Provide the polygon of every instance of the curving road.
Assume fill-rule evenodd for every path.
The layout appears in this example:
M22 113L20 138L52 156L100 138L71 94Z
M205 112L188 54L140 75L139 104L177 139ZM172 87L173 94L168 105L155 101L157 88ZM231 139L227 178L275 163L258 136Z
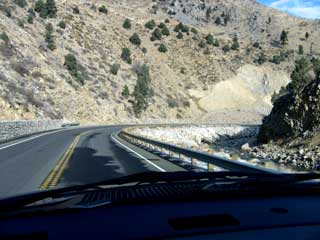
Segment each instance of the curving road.
M42 189L49 189L57 187L62 187L100 181L140 172L151 171L172 171L185 170L180 167L162 159L154 159L145 152L117 138L116 133L124 126L106 126L102 127L73 128L60 130L38 135L31 137L0 145L0 198L35 191Z

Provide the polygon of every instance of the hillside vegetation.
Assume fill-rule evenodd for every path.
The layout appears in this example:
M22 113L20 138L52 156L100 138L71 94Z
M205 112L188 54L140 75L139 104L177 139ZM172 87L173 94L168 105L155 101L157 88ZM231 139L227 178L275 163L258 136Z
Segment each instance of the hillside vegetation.
M218 121L225 122L226 118L231 121L258 122L272 109L271 98L272 94L288 84L295 60L305 57L309 59L319 56L320 22L297 18L259 4L252 0L221 1L217 0L160 1L144 0L105 1L95 0L2 0L0 4L0 97L1 119L63 118L84 123L191 121L213 122Z

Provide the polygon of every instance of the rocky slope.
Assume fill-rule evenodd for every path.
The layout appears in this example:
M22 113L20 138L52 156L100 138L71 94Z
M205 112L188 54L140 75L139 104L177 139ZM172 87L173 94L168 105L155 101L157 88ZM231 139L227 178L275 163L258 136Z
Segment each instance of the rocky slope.
M271 110L271 94L289 82L289 74L293 68L293 63L297 56L298 45L302 45L306 54L317 55L319 47L319 21L299 19L261 5L252 0L222 1L218 0L202 1L195 0L179 1L126 0L122 1L82 0L56 0L57 13L55 18L41 18L37 12L32 24L29 22L30 8L35 8L35 1L29 0L26 7L20 7L13 1L5 0L0 2L0 80L0 119L63 118L84 123L179 121L190 122L224 122L228 118L232 122L259 122L264 114ZM154 94L148 102L148 107L138 119L135 115L132 106L133 97L126 98L121 94L126 84L132 94L137 82L137 71L145 62L150 68L151 84ZM67 54L73 54L86 77L84 84L79 83L75 77L70 74L64 61ZM155 41L150 40L152 31L143 26L153 18L157 25L168 19L165 24L171 34ZM49 50L46 35L46 27L50 22L53 27L52 37L57 49ZM177 38L178 33L173 30L180 21L189 26L188 32L182 33L182 39ZM121 59L121 50L126 47L131 50L132 65L127 63ZM238 36L240 46L238 50L224 51L224 46L232 44L234 35ZM202 43L210 32L219 42L219 47ZM278 45L282 29L288 31L288 44ZM282 58L280 64L260 61L262 55L267 60L281 54ZM128 39L136 32L142 43L138 46L133 44ZM117 75L110 73L114 64L121 64ZM129 19L132 27L126 30L123 26L125 19ZM158 51L160 43L164 44L168 51L164 53ZM61 20L66 24L65 28L59 27ZM108 11L99 11L104 4ZM9 40L3 37L5 33ZM220 23L216 24L219 16ZM307 31L309 36L305 37Z

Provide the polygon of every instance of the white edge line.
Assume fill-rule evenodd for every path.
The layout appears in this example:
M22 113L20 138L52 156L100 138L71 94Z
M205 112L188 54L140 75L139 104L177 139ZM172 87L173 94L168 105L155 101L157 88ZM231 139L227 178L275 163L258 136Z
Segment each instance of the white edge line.
M148 163L156 168L162 172L166 172L166 170L165 170L152 162L146 158L130 148L126 146L119 141L112 136L114 135L111 135L112 140L114 141L126 149L130 152L132 152L140 158L144 160Z
M55 133L66 130L68 129L60 129L58 130L52 131L38 135L37 135L33 137L28 138L24 140L16 142L12 144L7 145L2 147L0 147L0 151L1 150L12 147L13 146L18 145L25 142L41 137L47 135Z

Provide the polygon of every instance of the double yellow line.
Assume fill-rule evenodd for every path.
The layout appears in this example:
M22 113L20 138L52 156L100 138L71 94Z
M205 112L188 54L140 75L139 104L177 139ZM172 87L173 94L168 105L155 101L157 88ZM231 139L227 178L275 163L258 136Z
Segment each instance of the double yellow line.
M87 131L80 134L76 136L72 143L69 146L67 150L60 159L54 168L46 178L43 182L40 187L40 190L47 190L55 187L59 181L63 172L71 158L72 155L81 137L81 136L95 130L90 130L92 131Z

